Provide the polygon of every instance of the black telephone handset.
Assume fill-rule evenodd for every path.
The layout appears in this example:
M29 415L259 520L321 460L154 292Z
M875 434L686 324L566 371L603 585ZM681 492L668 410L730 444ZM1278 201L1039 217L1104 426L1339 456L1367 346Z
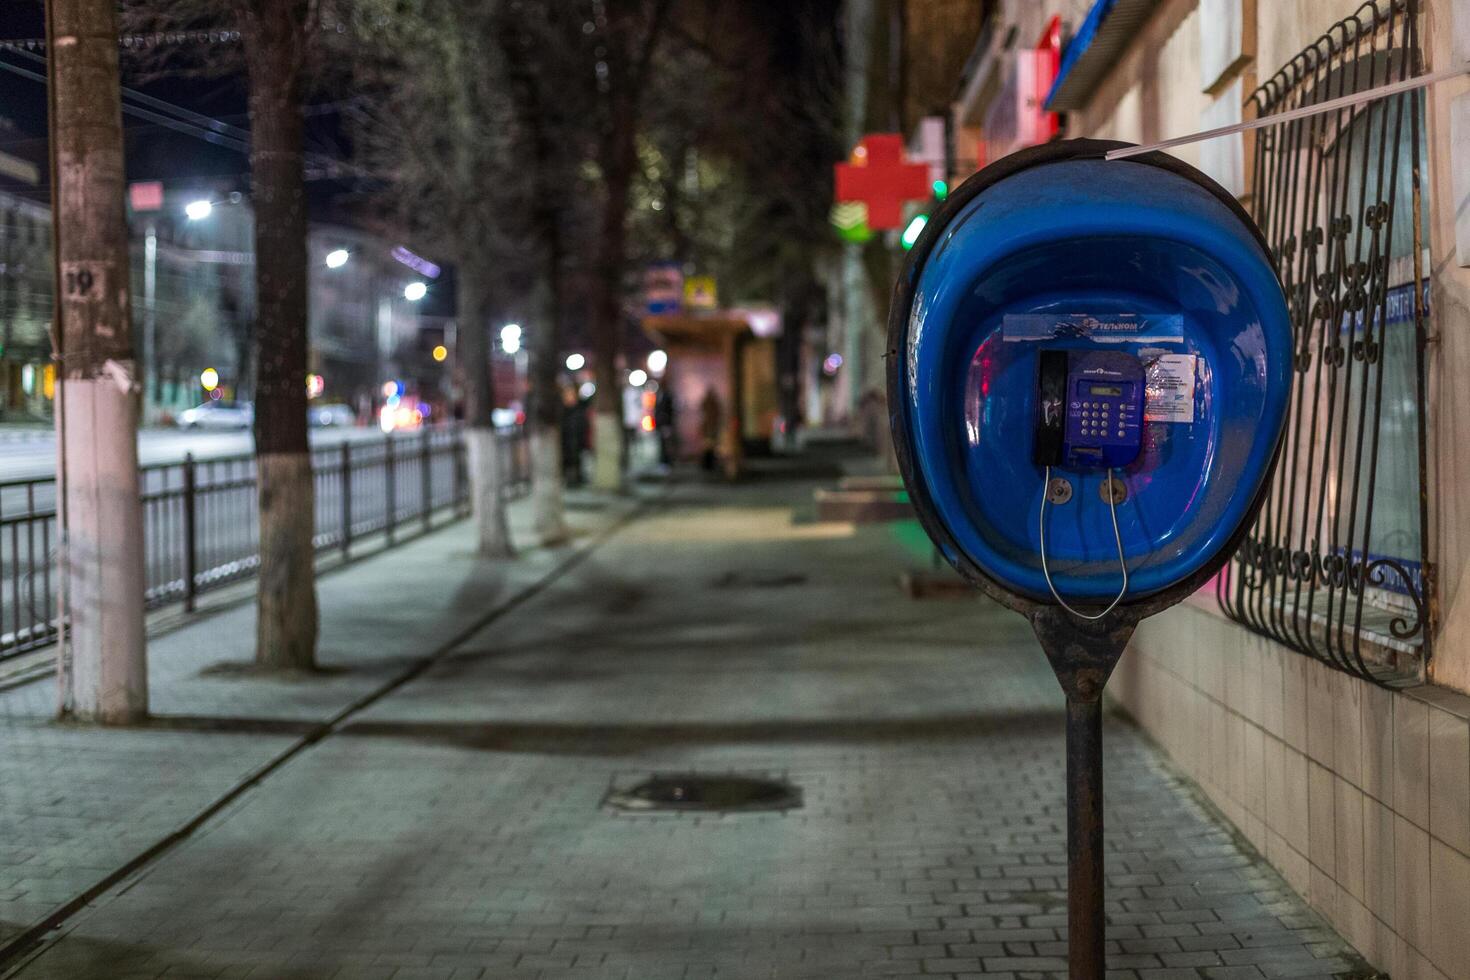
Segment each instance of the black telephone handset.
M1134 355L1121 351L1046 349L1039 351L1037 412L1033 456L1036 465L1077 469L1111 469L1125 467L1134 461L1141 451L1144 386L1144 371L1141 361Z
M1069 355L1065 350L1043 349L1039 355L1037 416L1035 429L1034 460L1038 465L1062 466L1064 458L1064 424L1066 401L1066 380Z

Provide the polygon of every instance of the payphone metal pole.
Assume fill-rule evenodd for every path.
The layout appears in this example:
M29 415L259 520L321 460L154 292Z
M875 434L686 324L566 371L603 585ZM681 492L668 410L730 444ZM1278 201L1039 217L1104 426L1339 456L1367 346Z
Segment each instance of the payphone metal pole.
M1103 816L1103 770L1101 750L1101 697L1080 701L1067 698L1066 744L1068 875L1068 919L1069 969L1071 980L1101 980L1105 973L1105 900Z
M1132 634L1137 621L1124 609L1096 622L1083 621L1056 607L1039 607L1030 617L1034 632L1050 662L1067 699L1066 738L1068 878L1068 947L1070 980L1102 980L1105 974L1105 859L1103 798L1102 697L1105 686Z

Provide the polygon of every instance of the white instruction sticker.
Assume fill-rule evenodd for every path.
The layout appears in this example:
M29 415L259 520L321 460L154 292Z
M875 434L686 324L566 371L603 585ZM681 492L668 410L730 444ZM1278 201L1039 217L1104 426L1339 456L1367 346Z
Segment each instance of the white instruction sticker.
M1196 354L1161 354L1145 361L1146 375L1144 416L1146 421L1188 423L1194 422L1194 402L1196 367Z

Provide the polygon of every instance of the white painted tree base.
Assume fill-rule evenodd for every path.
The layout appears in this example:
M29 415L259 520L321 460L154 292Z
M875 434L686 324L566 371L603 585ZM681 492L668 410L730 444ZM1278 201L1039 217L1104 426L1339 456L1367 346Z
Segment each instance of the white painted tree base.
M135 398L117 378L65 379L60 386L59 448L67 530L63 553L65 604L69 617L70 693L63 692L62 702L80 720L112 724L132 723L147 717L148 705L144 611L144 568L142 514L139 496Z
M464 436L467 456L472 521L475 531L477 552L486 558L510 558L515 554L509 530L502 489L504 481L503 464L500 454L498 436L492 428L471 427L465 430Z
M565 519L563 488L562 453L560 430L555 426L536 426L530 436L532 475L531 501L533 514L533 527L540 545L549 546L564 542L570 535Z
M622 445L624 434L620 415L615 412L597 412L594 417L594 463L593 484L596 489L616 493L623 491Z
M259 453L256 463L260 535L260 561L257 586L257 637L256 662L260 667L289 671L313 671L319 623L315 585L314 516L314 486L309 452Z

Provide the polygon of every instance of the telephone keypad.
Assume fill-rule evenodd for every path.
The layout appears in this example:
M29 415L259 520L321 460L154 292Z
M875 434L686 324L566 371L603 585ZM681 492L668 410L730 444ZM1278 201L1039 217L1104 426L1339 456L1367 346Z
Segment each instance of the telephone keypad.
M1045 349L1039 353L1036 443L1032 457L1038 465L1060 466L1080 470L1128 466L1136 459L1142 447L1143 394L1145 378L1142 364L1135 355L1119 350L1079 350Z
M1067 441L1074 444L1082 443L1100 447L1107 446L1121 446L1137 442L1136 430L1139 424L1139 415L1132 384L1126 382L1117 386L1119 395L1086 395L1078 391L1069 403ZM1082 381L1078 386L1085 389L1092 386Z

